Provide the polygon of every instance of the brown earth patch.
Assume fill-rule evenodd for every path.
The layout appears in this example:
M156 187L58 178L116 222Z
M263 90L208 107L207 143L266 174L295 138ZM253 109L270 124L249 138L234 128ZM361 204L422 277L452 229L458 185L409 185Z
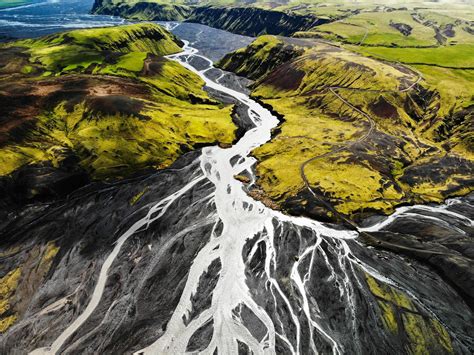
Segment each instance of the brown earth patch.
M158 75L162 72L161 71L163 64L166 60L165 58L150 54L149 54L147 58L144 62L144 66L141 73L141 76L153 76Z
M144 85L137 82L132 79L106 76L97 77L97 76L72 75L40 80L33 80L23 77L12 83L0 82L0 146L5 144L9 141L21 141L34 123L38 115L64 102L66 111L71 112L78 103L85 102L89 105L90 114L98 113L131 115L141 119L147 119L138 113L143 105L140 99L150 99L150 92Z
M376 101L369 106L372 112L377 116L383 118L399 118L398 112L396 107L391 104L382 96L380 96Z
M293 62L287 62L276 69L267 76L265 78L262 82L262 84L270 85L280 89L289 91L292 90L296 90L300 85L305 75L304 71L296 69L292 63Z

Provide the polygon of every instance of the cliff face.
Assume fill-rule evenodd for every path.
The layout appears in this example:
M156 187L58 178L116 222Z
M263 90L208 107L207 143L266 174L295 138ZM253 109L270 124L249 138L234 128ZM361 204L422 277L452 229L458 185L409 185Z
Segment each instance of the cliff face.
M93 13L119 16L130 19L141 20L170 20L194 22L240 34L254 36L263 34L290 35L298 31L304 31L327 21L318 18L312 15L302 15L256 8L203 6L169 5L145 2L139 2L131 3L124 1L117 4L108 0L95 0L92 11Z
M324 22L313 15L306 15L288 14L283 12L266 10L255 8L228 8L207 6L195 8L188 21L195 22L237 33L251 36L255 36L263 34L284 35L286 36L298 31L304 31Z

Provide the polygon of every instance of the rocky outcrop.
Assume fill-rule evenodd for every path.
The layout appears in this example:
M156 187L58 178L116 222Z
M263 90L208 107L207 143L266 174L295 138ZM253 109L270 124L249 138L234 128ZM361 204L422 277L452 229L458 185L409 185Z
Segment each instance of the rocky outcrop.
M91 13L112 15L137 20L170 20L194 22L240 34L254 36L263 34L290 35L296 32L308 30L313 27L329 21L312 15L302 15L250 7L234 7L200 6L169 5L145 2L140 2L129 4L125 1L118 4L105 0L95 0Z

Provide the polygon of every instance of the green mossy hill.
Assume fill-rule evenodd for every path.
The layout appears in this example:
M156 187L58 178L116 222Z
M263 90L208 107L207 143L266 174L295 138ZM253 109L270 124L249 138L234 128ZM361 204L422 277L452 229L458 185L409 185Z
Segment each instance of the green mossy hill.
M147 168L165 168L175 161L180 155L201 144L231 143L235 137L231 114L232 107L224 105L210 98L202 88L205 84L199 77L176 62L162 56L180 51L179 40L158 25L142 24L115 28L73 31L34 40L13 42L0 48L0 114L2 125L0 132L0 176L11 176L2 180L2 186L19 185L25 198L66 192L92 179L120 178Z
M25 40L8 43L2 47L6 49L18 47L26 49L25 53L29 54L29 63L38 64L53 74L60 74L64 71L74 70L78 68L85 69L94 64L98 65L122 53L147 53L161 56L179 52L182 42L172 34L157 25L145 23L120 27L79 30L50 35L39 39ZM21 68L27 74L32 71L31 67ZM15 65L11 62L6 65Z
M286 118L271 141L253 151L257 160L258 182L270 198L292 213L316 216L323 214L330 217L305 186L304 178L320 198L333 204L338 212L357 219L375 211L388 213L401 203L441 201L448 196L466 193L473 189L474 149L472 138L472 106L454 101L444 116L439 109L443 101L443 90L437 90L437 83L419 77L418 72L401 65L378 61L317 40L290 39L262 37L249 47L275 46L275 42L285 42L303 50L304 54L276 67L254 84L252 94L271 106ZM253 48L236 51L237 68L245 67L248 62L258 71L258 61L265 67L267 58ZM437 134L434 140L433 127L445 127L442 134ZM242 61L242 53L254 53L253 57ZM226 63L233 63L232 56L227 56Z
M273 36L260 36L250 45L223 57L217 65L225 70L237 73L239 75L255 80L260 78L278 66L291 60L303 54L303 50L285 42Z
M146 20L150 21L154 20L167 21L182 21L190 16L192 9L183 3L174 3L172 4L163 2L137 1L125 1L103 0L95 0L92 10L92 13L101 14L105 14L125 17L132 20Z

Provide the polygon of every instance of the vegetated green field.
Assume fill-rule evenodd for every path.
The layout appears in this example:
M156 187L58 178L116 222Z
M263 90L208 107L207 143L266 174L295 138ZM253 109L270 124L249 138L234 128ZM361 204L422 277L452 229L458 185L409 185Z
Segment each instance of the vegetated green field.
M389 46L393 45L400 46L432 46L437 44L435 37L435 31L431 28L414 21L409 11L395 11L391 12L364 12L349 17L339 22L335 22L318 26L314 30L321 32L322 37L333 38L338 37L350 43L357 43L362 42L366 45L380 45ZM405 35L390 24L401 23L411 26L411 31L409 35Z
M159 26L150 23L113 28L72 31L36 39L11 42L0 47L0 101L7 106L2 113L3 120L8 122L0 133L0 175L10 174L25 164L43 164L47 162L58 168L66 158L75 157L79 165L93 178L121 177L147 167L163 168L171 164L184 152L191 150L195 144L233 142L235 127L231 118L231 108L213 100L203 90L204 83L199 77L176 62L165 59L164 55L180 52L181 41Z
M351 49L367 55L395 61L407 64L419 64L434 65L442 67L463 68L474 68L474 43L471 44L461 44L457 45L441 46L434 48L398 48L376 47L347 47Z
M307 33L297 33L297 37L320 37L338 42L345 48L363 55L385 61L403 64L422 74L424 85L431 90L440 94L438 112L439 117L447 117L457 110L472 110L474 93L473 69L474 65L474 6L468 4L454 3L447 7L442 4L426 3L422 6L407 2L396 2L389 5L382 5L377 8L368 6L360 13L350 13L342 20L315 27ZM430 139L439 139L441 120L435 120L425 134L430 134ZM472 140L472 133L466 132L464 141ZM468 150L465 154L470 154Z
M474 105L474 60L474 43L472 44L465 44L442 46L434 48L398 48L376 47L348 46L347 48L365 55L372 57L406 64L419 71L422 75L427 85L441 94L440 106L439 110L440 115L448 115L450 110L454 107L461 108L465 108Z

